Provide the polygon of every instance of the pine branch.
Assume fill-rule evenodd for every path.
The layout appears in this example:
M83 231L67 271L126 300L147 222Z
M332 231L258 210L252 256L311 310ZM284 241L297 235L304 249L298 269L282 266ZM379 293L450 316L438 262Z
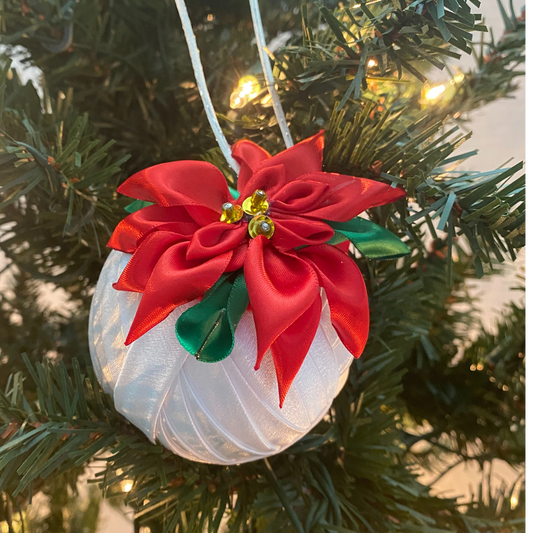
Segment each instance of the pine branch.
M116 187L121 166L130 156L118 153L113 160L108 153L114 143L95 139L87 115L76 117L72 111L70 95L59 101L51 112L42 112L52 104L46 98L41 101L30 82L23 87L15 73L6 61L0 83L4 89L4 106L0 111L2 118L2 127L0 131L0 210L2 218L16 223L1 228L2 248L7 258L21 270L43 280L69 284L92 266L94 262L103 263L102 253L108 236L119 219L116 215ZM22 105L19 99L25 93L31 96L32 105ZM20 248L26 242L32 243L29 249Z
M485 42L486 27L477 23L481 15L471 13L470 6L452 2L435 6L434 2L416 2L400 7L392 2L379 1L359 4L355 2L333 11L321 6L316 18L306 12L303 47L296 42L276 53L279 69L291 83L283 85L287 92L286 97L289 103L294 96L291 92L295 89L330 107L330 98L340 94L340 104L332 106L332 110L357 100L360 92L363 98L377 101L389 108L399 101L410 99L410 114L419 118L428 112L420 105L422 85L431 74L431 68L445 69L447 58L460 58L461 52L472 53L476 57L477 68L452 80L449 92L454 94L430 112L441 117L453 116L457 119L460 115L498 98L506 97L516 89L516 78L525 73L516 69L525 61L525 14L518 19L513 11L506 19L506 31L500 41ZM363 50L371 60L359 69ZM474 40L474 35L481 37L478 50ZM325 31L320 24L324 19L328 27Z
M401 523L404 528L423 527L461 531L465 519L456 509L453 500L440 500L429 496L428 488L418 483L406 463L398 421L398 398L406 370L401 370L410 354L424 336L432 335L433 323L428 317L439 316L441 302L447 301L450 290L446 282L445 262L441 257L432 268L425 269L415 257L398 269L392 264L379 266L371 276L375 283L371 288L373 312L372 340L363 359L355 362L347 386L335 401L328 420L322 421L313 432L287 451L271 459L276 481L254 463L229 468L188 462L149 442L115 412L110 399L101 393L91 371L85 378L74 361L71 373L67 373L61 362L27 367L37 383L38 403L24 395L22 374L13 377L1 401L5 444L0 450L0 462L14 466L4 476L2 487L14 492L24 490L32 483L35 487L59 472L77 468L95 459L104 460L97 482L107 495L115 494L126 480L134 484L125 500L135 509L139 524L160 523L170 532L177 526L185 528L185 523L207 525L209 531L216 531L218 520L226 513L231 514L230 531L237 531L251 518L258 527L294 528L294 518L282 511L289 506L305 529L338 527L362 531L381 530L385 524ZM456 315L450 324L463 321L462 315ZM354 497L353 487L366 487ZM420 282L420 272L425 272L424 283ZM383 516L391 517L384 524ZM457 271L457 281L463 279Z
M411 259L377 264L358 258L372 303L371 339L363 357L353 364L349 380L325 419L290 449L270 460L273 476L255 462L230 468L188 462L155 445L114 411L112 400L102 393L88 366L81 371L75 358L86 351L86 321L91 292L101 267L108 233L124 215L125 200L116 199L116 184L134 171L166 160L205 159L225 168L202 113L172 3L121 0L110 5L92 2L53 4L4 1L2 43L26 47L26 61L43 69L42 95L4 68L1 165L2 195L2 246L15 273L12 294L2 295L1 329L8 332L2 350L2 375L12 373L1 396L0 486L17 502L40 490L51 491L60 471L73 482L90 461L102 466L96 482L106 496L117 495L135 509L137 522L157 531L217 531L227 517L229 531L337 531L480 531L496 527L495 516L509 519L504 527L520 529L523 503L498 515L492 502L486 515L481 499L464 516L454 501L433 497L412 472L413 456L406 449L406 435L414 419L434 423L428 461L438 457L437 444L462 453L477 438L481 439L480 461L501 457L514 464L521 462L521 360L516 354L524 328L520 309L514 309L496 337L483 333L459 365L450 365L467 326L475 326L475 307L462 287L474 264L481 275L484 263L494 266L523 245L524 185L517 166L485 174L457 171L455 165L473 154L455 154L466 137L452 126L464 112L513 92L523 57L523 21L510 14L505 38L477 51L474 38L482 30L468 3L461 1L371 2L342 9L303 9L303 45L300 40L298 17L284 15L273 0L266 11L271 36L284 29L294 32L291 45L276 53L280 87L294 137L300 139L326 127L326 169L397 184L407 189L411 203L372 210L369 216L402 237L414 251ZM217 109L224 111L238 78L256 63L246 9L228 9L229 1L221 8L193 3L198 35ZM452 97L437 106L421 105L422 76L466 48L476 54L479 68L448 88ZM231 110L225 120L228 136L249 137L274 153L282 146L270 108L255 100L239 111ZM69 318L43 311L33 303L42 279L64 288L77 306ZM26 371L18 354L27 347L31 347ZM452 300L467 304L468 313L451 309ZM361 60L364 51L379 64L371 68ZM437 440L454 432L460 435L456 441ZM429 250L422 244L430 233L434 242ZM126 495L121 490L125 482L134 484ZM47 352L54 360L37 363Z

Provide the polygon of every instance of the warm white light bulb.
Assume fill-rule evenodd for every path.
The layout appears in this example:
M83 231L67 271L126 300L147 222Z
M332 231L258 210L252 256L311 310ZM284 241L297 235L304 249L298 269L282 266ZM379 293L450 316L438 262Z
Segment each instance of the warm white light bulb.
M446 86L442 84L434 87L428 90L425 95L426 100L432 100L436 99L445 91L446 87Z
M133 482L129 481L125 481L123 484L123 492L129 492L131 491L133 486Z
M240 79L236 88L232 93L230 99L230 107L233 109L242 108L250 101L254 99L259 93L261 89L261 86L257 78L251 75L247 75Z
M367 65L369 68L377 66L377 61L373 59L369 59Z

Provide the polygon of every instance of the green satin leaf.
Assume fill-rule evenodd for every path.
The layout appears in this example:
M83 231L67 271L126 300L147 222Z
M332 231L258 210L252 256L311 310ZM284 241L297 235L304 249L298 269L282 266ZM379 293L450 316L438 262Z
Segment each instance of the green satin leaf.
M178 319L176 323L176 335L183 347L200 361L205 362L217 362L226 358L232 351L235 339L234 335L235 329L249 303L249 299L243 273L222 276L212 288L206 292L201 302L185 311Z
M239 191L229 186L228 186L230 194L231 194L234 199L238 199L240 195Z
M368 220L358 217L346 222L341 222L325 221L335 230L335 234L328 244L337 244L347 239L366 257L370 259L395 259L410 254L410 250L404 242L398 237L388 230Z
M133 213L143 208L154 204L151 202L140 200L135 200L127 206L126 205L125 210L129 213Z
M339 244L348 240L347 236L337 231L335 231L334 236L326 243L331 245L335 245Z

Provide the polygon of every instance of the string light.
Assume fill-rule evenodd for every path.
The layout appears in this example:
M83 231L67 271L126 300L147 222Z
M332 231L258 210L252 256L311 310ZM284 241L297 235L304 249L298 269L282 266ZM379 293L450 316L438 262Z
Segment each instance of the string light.
M453 83L461 83L464 79L465 77L463 73L460 73L455 76L454 76L452 84Z
M510 501L510 509L513 510L518 506L519 502L520 493L521 493L522 480L519 480L514 486L511 494Z
M436 86L429 89L425 92L425 99L428 100L434 100L436 99L443 94L446 88L447 87L443 84Z
M236 89L232 93L230 97L230 106L232 109L236 109L244 107L249 102L255 98L259 93L261 89L260 83L258 81L253 75L248 75L241 78Z
M371 68L377 66L377 61L373 59L369 59L367 65L367 67Z
M122 483L122 491L127 493L131 491L133 487L133 482L128 480L123 482Z
M453 97L456 91L449 91L448 89L452 88L454 85L459 84L465 79L465 75L461 72L459 72L446 83L444 83L431 87L425 87L422 94L423 98L426 102L431 102L441 98L448 100Z

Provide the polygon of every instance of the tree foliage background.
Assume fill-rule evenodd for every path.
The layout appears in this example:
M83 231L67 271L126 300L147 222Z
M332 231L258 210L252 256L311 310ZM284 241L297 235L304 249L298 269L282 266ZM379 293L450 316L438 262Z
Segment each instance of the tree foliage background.
M0 25L5 51L0 61L0 243L9 284L0 296L0 521L7 531L87 532L96 530L99 494L129 504L136 512L136 525L157 532L235 531L362 532L503 532L524 530L524 504L522 480L487 499L480 493L463 509L452 499L436 497L417 478L416 465L436 468L443 453L451 453L460 461L477 461L482 465L497 458L519 468L524 462L524 376L525 312L518 304L503 309L495 335L481 328L477 304L464 288L467 278L499 275L501 262L512 261L525 242L525 182L521 163L489 172L464 171L457 165L476 154L460 151L468 133L468 113L496 99L510 96L523 72L525 15L508 6L501 8L506 30L502 37L493 36L482 23L478 0L378 0L353 2L270 0L261 4L268 37L288 31L286 43L274 51L279 90L293 137L299 140L326 129L325 169L394 183L407 189L408 201L371 210L368 216L402 237L412 249L412 257L398 261L357 260L367 282L372 311L371 340L327 416L307 437L269 461L224 467L188 462L151 443L114 410L112 400L103 394L92 372L87 343L87 321L92 292L107 254L106 243L129 200L116 195L116 186L137 170L163 161L204 158L222 168L231 185L235 179L216 145L199 98L175 7L171 0L1 0ZM230 142L246 136L272 152L282 150L282 141L264 90L242 108L230 110L229 99L241 76L253 72L262 84L247 1L189 2L212 97ZM80 508L75 485L89 463L99 465L90 507ZM22 83L11 63L13 57L42 71L39 83ZM427 92L433 68L448 72L450 81L436 100ZM471 53L477 66L471 71L457 74L446 67L447 60ZM28 506L37 492L49 497L49 514L33 520ZM43 286L61 295L68 304L58 310L43 305ZM470 341L469 330L480 329L476 341Z

